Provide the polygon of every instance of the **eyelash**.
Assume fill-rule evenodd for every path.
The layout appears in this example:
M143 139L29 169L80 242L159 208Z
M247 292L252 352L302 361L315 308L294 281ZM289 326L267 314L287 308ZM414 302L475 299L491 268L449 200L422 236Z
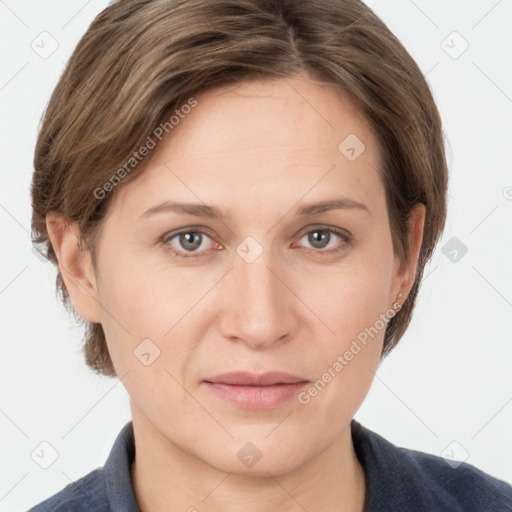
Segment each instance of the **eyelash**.
M333 233L341 238L342 241L336 248L327 250L317 249L306 249L308 253L314 253L324 255L331 255L342 251L346 246L351 244L352 240L352 236L349 235L342 231L325 226L318 226L304 233L300 237L300 239L309 234L316 231L325 231ZM170 246L169 242L181 234L188 233L199 233L207 236L212 239L208 234L200 228L191 227L175 232L167 233L161 237L161 241L168 250L176 257L185 258L198 257L202 253L192 252L188 254L179 252Z

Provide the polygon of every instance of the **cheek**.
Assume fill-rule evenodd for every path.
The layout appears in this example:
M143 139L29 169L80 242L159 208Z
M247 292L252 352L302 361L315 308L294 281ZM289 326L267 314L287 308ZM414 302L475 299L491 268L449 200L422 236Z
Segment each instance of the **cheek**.
M368 257L358 257L355 263L356 256L333 271L326 272L322 278L317 273L309 278L301 277L302 295L307 298L307 303L318 317L326 324L325 334L333 341L328 343L334 348L341 349L360 334L377 323L377 327L380 331L385 327L380 318L389 308L389 291L391 286L393 269L393 262L391 258L383 259Z
M168 261L145 262L143 257L127 250L118 250L119 257L108 257L115 255L115 251L107 252L101 263L100 300L104 309L102 322L110 355L119 377L129 373L123 383L135 401L152 403L161 399L165 402L169 396L174 396L176 401L180 399L178 382L183 382L191 359L200 341L200 318L202 309L207 302L200 300L218 279L210 274L198 278L198 270L172 268Z
M316 375L310 387L305 389L298 401L307 409L304 413L316 423L323 426L325 437L334 436L338 433L339 426L349 421L355 414L363 402L372 384L380 359L387 322L379 318L382 311L376 301L372 301L372 296L359 291L358 295L348 298L344 303L340 301L336 310L331 312L330 321L336 335L320 339L318 344L320 349L314 352L322 354L315 365Z
M119 376L134 368L138 370L142 365L137 349L141 345L141 355L149 352L152 358L156 357L161 347L162 335L172 327L172 309L167 317L163 317L159 309L162 283L155 282L153 273L149 265L145 266L139 265L133 255L127 248L121 247L117 251L112 247L116 244L110 244L109 248L105 247L100 264L99 299L103 309L102 324L110 354ZM154 344L143 340L152 340Z
M154 336L161 339L185 314L208 287L201 279L194 279L189 270L172 268L172 263L167 262L162 255L158 261L132 251L128 248L118 250L119 257L115 256L116 250L107 251L101 263L100 300L104 310L104 322L114 330L118 330L137 339ZM198 284L202 282L204 286Z
M322 288L322 293L317 292L308 296L312 301L311 306L329 329L321 328L325 335L318 337L318 345L321 349L314 354L322 356L316 360L317 379L304 399L319 417L323 417L327 413L342 416L355 413L369 390L379 363L387 322L389 318L388 297L392 274L392 258L377 259L369 258L359 265L348 266L326 281L327 285Z

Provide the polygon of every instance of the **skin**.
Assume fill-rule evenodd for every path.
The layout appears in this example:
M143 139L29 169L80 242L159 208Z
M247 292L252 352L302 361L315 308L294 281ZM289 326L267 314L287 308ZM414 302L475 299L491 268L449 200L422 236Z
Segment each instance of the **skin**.
M213 395L201 380L238 369L256 373L284 371L314 382L350 347L353 340L393 306L400 292L404 302L413 284L423 231L425 208L419 204L414 208L408 227L412 241L409 262L401 262L394 256L384 191L378 172L382 153L370 125L335 88L299 76L275 81L251 81L210 90L196 97L198 104L155 149L149 165L138 179L117 190L99 239L97 272L92 267L89 253L78 251L77 228L57 215L48 215L48 228L73 305L85 319L102 324L114 366L130 397L137 455L132 471L135 492L142 511L187 510L236 511L363 511L366 479L353 447L349 423L367 395L379 363L384 336L384 328L305 406L295 398L273 409L247 411ZM223 220L167 211L139 220L140 214L164 200L200 203L218 208L229 216ZM369 210L337 209L302 218L295 213L301 205L343 196L365 204ZM190 226L204 230L202 245L194 252L171 233ZM146 367L132 352L147 337L160 349L160 356ZM365 150L352 162L337 147L352 132L365 144ZM264 251L250 264L237 254L236 248L250 235ZM353 241L346 243L335 233L320 247L308 233L326 227L350 232ZM262 454L261 460L248 469L236 455L249 440ZM182 254L193 253L188 259L172 255L172 248ZM167 243L158 240L169 232Z

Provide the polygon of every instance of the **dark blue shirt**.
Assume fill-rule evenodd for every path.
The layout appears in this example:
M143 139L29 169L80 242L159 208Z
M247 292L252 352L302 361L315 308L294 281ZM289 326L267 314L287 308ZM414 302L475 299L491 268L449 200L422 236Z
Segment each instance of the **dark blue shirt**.
M441 457L396 446L352 419L351 426L352 438L356 454L366 474L366 498L364 512L512 512L512 485L497 479L466 463L455 468ZM140 512L135 497L131 479L130 466L134 459L135 451L133 426L131 420L123 428L116 439L105 465L91 472L80 479L68 485L61 491L32 508L29 512Z

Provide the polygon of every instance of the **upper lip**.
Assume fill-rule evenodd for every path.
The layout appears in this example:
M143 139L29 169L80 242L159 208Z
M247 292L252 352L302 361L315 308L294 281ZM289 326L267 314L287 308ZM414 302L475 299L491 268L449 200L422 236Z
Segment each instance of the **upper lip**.
M244 385L261 386L279 384L288 384L293 383L306 382L306 380L294 375L282 372L270 372L262 374L254 374L246 372L232 372L205 379L206 382L227 384L234 385Z

